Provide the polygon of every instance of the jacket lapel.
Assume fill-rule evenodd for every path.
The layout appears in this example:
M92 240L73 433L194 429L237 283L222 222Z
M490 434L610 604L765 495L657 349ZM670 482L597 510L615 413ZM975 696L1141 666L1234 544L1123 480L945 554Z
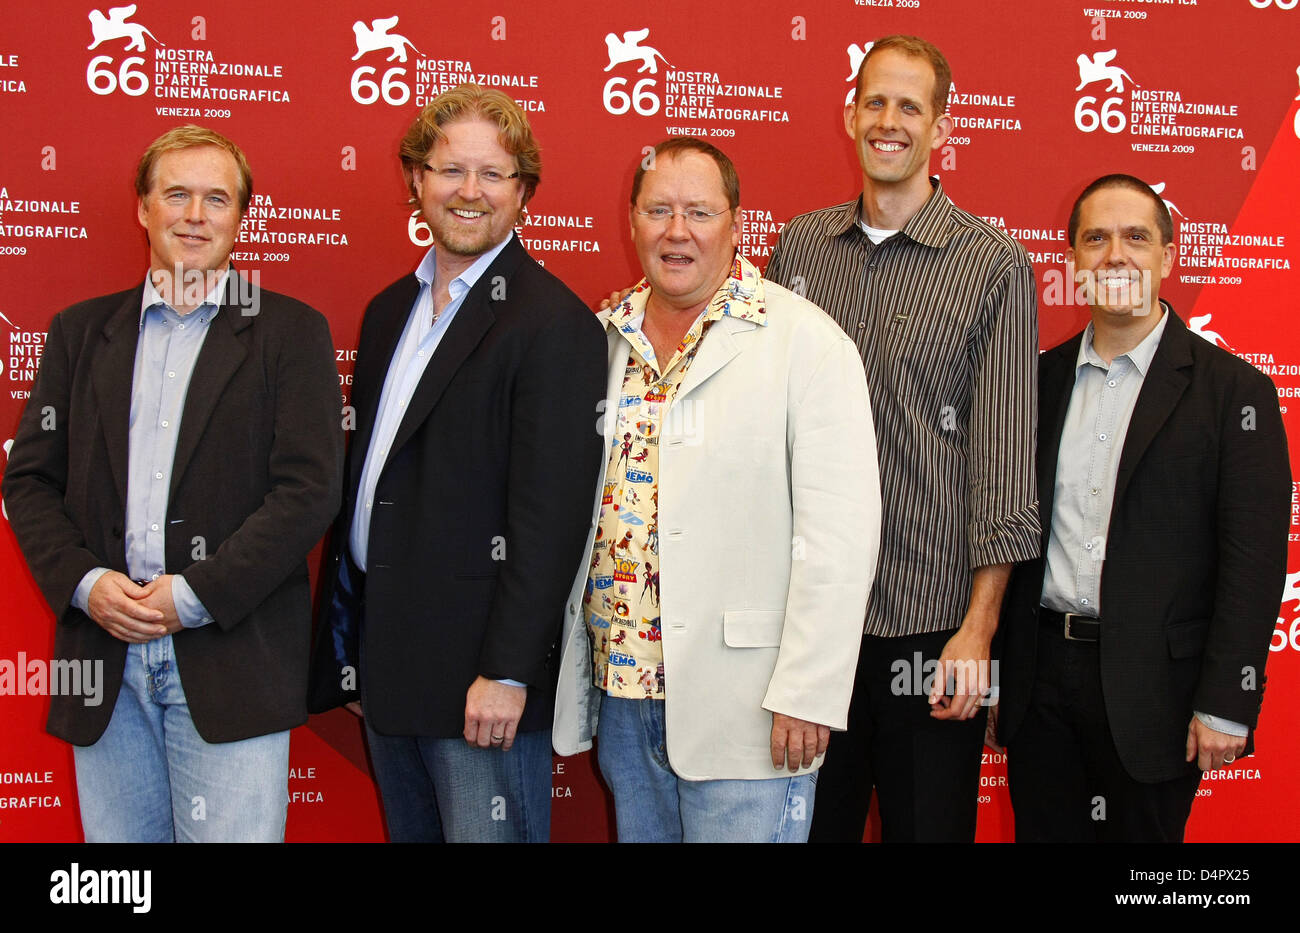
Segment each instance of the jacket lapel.
M1076 377L1076 363L1082 338L1081 334L1040 356L1039 390L1040 396L1040 417L1037 468L1042 553L1046 553L1047 542L1050 532L1054 502L1055 479L1064 424Z
M607 389L601 423L607 451L613 437L617 425L619 409L627 363L630 355L628 344L616 327L609 327L608 322L611 312L605 309L597 314L597 320L606 333L608 350Z
M494 303L490 296L498 279L511 280L526 255L517 238L513 234L503 250L481 276L466 296L418 383L391 447L389 457L403 446L426 420L454 376L496 321L492 307Z
M676 399L685 398L741 352L741 342L736 339L737 334L755 329L758 325L752 322L724 315L711 325L677 393Z
M1117 474L1114 503L1119 504L1138 464L1155 436L1175 408L1190 382L1189 368L1192 364L1190 342L1192 335L1170 307L1165 305L1168 320L1148 372L1144 378L1126 434Z
M349 447L349 475L352 483L359 483L365 455L368 451L373 430L377 420L377 410L385 380L402 334L420 289L419 280L412 274L402 281L400 288L396 290L389 303L375 307L371 313L380 317L372 326L376 327L375 342L379 352L366 355L364 372L355 372L352 399L356 428Z
M186 396L172 469L170 495L174 497L188 465L207 427L208 422L227 384L247 356L247 349L242 332L252 324L255 315L244 314L240 305L231 300L232 293L243 296L252 294L247 283L235 281L238 273L232 270L220 310L211 324L196 361Z
M102 337L107 347L96 355L92 376L113 479L121 503L125 506L127 489L130 413L133 386L134 362L139 340L139 325L143 288L143 283L129 294L120 308L111 316L102 329Z

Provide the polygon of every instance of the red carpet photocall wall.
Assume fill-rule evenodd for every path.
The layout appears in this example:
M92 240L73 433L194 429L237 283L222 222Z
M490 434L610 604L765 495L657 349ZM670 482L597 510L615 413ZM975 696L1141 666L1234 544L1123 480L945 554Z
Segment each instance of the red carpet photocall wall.
M145 0L113 8L87 0L8 4L0 40L0 434L6 457L54 314L74 301L136 285L147 268L146 238L136 219L133 174L139 154L162 131L185 122L213 127L242 145L254 169L255 195L233 255L244 274L318 307L331 323L342 392L348 393L361 313L375 291L415 267L429 239L408 203L396 155L398 140L420 105L466 80L503 89L526 109L543 150L543 178L520 234L527 249L589 303L640 277L625 213L631 177L646 148L673 134L703 136L732 156L741 176L745 255L765 266L784 223L799 213L857 196L861 175L840 115L861 57L874 39L897 31L925 36L944 50L952 66L954 133L931 163L954 202L1019 239L1036 263L1042 348L1073 335L1088 319L1065 267L1067 212L1080 188L1099 174L1123 170L1150 182L1173 212L1180 260L1161 291L1196 332L1261 369L1277 383L1294 464L1300 464L1300 329L1296 325L1300 227L1300 0L657 0L653 3L489 0L483 3ZM4 521L0 536L0 841L81 839L71 751L44 733L54 623ZM1271 647L1257 756L1205 776L1189 825L1189 840L1300 840L1300 522L1293 499L1287 582ZM382 820L355 717L337 710L293 732L289 840L381 840ZM554 765L554 839L611 839L611 811L589 754ZM989 752L981 778L979 840L1010 840L1013 834L1004 758Z

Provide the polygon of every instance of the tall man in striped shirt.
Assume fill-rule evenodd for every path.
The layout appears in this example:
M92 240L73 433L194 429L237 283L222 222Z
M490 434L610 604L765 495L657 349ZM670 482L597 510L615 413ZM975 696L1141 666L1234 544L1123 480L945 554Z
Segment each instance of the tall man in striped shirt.
M945 142L953 124L945 109L952 74L940 50L920 38L894 35L874 42L859 71L855 100L844 108L845 126L861 162L863 190L859 199L797 217L784 229L766 274L827 310L855 340L863 357L876 419L883 511L879 572L869 603L847 732L834 736L820 777L811 841L861 841L872 788L877 791L884 841L969 841L974 838L986 699L995 684L989 651L1011 565L1039 554L1033 458L1037 337L1034 278L1027 255L1015 241L953 205L928 172L929 155Z

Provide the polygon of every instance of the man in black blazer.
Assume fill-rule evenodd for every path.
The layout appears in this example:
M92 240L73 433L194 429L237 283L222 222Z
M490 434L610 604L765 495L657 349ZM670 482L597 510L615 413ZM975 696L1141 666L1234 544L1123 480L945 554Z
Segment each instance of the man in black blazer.
M247 162L235 143L210 130L188 125L167 132L147 149L137 169L138 216L150 243L150 272L143 285L66 308L51 323L41 365L9 458L2 490L12 526L38 586L56 614L55 657L104 674L103 702L70 694L52 697L48 730L73 744L83 828L87 841L282 840L287 802L289 729L304 722L311 612L306 556L325 530L339 497L342 460L339 389L328 325L321 315L295 300L260 289L229 267L229 254L253 186Z
M404 174L435 243L416 271L389 286L370 303L362 325L353 384L357 428L347 460L344 504L335 527L324 622L317 638L313 705L326 708L359 696L391 841L545 841L550 837L550 735L558 639L568 586L589 530L591 483L599 464L598 401L604 398L605 340L595 317L563 284L529 257L512 231L540 178L539 151L523 112L502 92L464 84L429 103L411 126L400 147Z
M1158 294L1176 259L1169 210L1147 185L1130 175L1100 177L1081 194L1070 217L1068 256L1088 294L1092 321L1086 331L1041 356L1039 380L1038 475L1044 558L1018 566L1005 608L999 735L1006 748L1018 841L1180 841L1202 771L1224 767L1248 752L1260 709L1269 644L1284 579L1291 478L1276 390L1268 376L1190 332Z

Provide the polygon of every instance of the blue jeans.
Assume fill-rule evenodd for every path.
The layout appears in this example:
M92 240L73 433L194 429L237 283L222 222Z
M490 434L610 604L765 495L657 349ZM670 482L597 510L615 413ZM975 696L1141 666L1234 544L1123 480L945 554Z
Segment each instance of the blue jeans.
M283 842L288 796L289 731L284 731L228 743L208 743L200 737L192 722L173 651L171 635L147 643L129 645L122 684L107 731L91 746L73 748L83 830L87 842Z
M760 780L723 780L687 781L676 776L666 756L664 701L602 697L597 740L597 753L600 770L615 799L618 841L628 842L806 842L812 818L817 773Z
M550 729L518 733L510 751L472 746L461 737L386 736L376 732L365 722L372 767L381 792L390 842L549 842L552 787Z

